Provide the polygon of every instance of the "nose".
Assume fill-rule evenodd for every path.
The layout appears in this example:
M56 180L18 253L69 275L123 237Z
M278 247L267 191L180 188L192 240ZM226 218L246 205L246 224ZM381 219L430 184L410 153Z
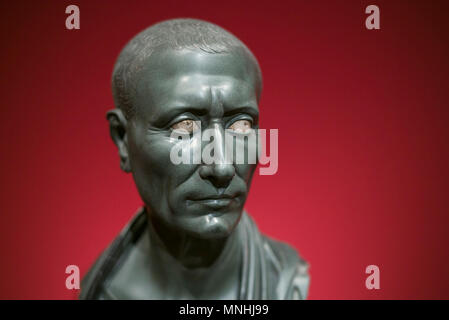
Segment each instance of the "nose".
M214 147L213 151L214 157L213 163L209 164L202 163L202 164L199 170L199 173L202 178L209 181L218 189L221 194L228 186L232 180L235 174L235 169L234 164L226 161L226 157L225 148L226 150L224 128L220 123L215 123L208 129L213 130Z
M220 193L223 193L230 183L235 174L235 167L231 164L214 164L208 165L204 165L201 167L199 172L201 177L206 180L208 180L218 189Z

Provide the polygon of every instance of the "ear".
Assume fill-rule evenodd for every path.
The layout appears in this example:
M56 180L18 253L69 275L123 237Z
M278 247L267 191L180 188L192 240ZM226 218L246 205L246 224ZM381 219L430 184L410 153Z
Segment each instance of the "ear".
M109 122L110 126L110 133L111 137L118 149L120 158L120 166L122 170L128 173L131 171L131 167L129 159L128 147L127 132L127 121L121 109L116 108L108 111L106 116Z

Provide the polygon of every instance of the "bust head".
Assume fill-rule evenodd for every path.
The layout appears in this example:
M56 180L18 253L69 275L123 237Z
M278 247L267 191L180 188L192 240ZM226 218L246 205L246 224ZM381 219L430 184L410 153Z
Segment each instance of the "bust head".
M108 112L111 135L119 151L121 169L132 174L140 195L152 219L172 230L181 232L197 238L206 239L226 238L233 231L240 219L256 164L215 163L175 164L170 159L171 149L181 141L170 137L173 130L182 129L190 133L198 122L202 130L209 129L215 132L214 139L223 139L223 130L249 126L258 128L258 104L262 85L261 72L256 59L247 47L233 35L214 24L194 19L175 19L162 22L150 27L133 38L121 52L114 68L112 79L112 88L116 108ZM203 143L192 135L186 148ZM218 157L223 156L219 148L214 150Z
M118 148L122 170L132 175L145 207L137 213L97 260L83 280L82 299L287 299L307 297L308 284L307 265L289 245L262 235L251 217L243 212L257 160L264 164L266 160L265 152L260 153L265 133L258 129L258 106L262 84L260 68L254 56L242 42L225 30L208 22L190 19L175 19L156 24L137 35L123 49L114 68L112 86L116 108L107 113L112 138ZM273 144L270 131L270 157ZM179 150L182 155L179 163L176 154Z

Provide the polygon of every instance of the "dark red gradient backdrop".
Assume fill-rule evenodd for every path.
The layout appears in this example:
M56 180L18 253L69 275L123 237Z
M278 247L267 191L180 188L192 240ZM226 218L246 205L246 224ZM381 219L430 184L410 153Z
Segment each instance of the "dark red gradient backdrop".
M247 206L263 232L293 244L311 264L310 299L449 298L448 246L449 200L449 145L448 141L449 55L449 7L447 1L208 1L2 1L0 8L1 55L0 226L0 298L73 299L78 293L65 288L65 266L77 264L83 275L100 252L115 236L141 204L131 177L120 171L117 152L109 137L105 113L113 104L109 85L113 63L123 45L140 30L160 20L177 17L193 17L212 21L231 31L247 43L260 61L264 77L264 90L260 107L263 128L279 128L279 172L273 176L255 176ZM365 27L365 7L376 3L381 9L381 31L368 31ZM81 30L65 30L65 7L76 3L81 9ZM365 289L365 267L371 264L380 266L381 290Z

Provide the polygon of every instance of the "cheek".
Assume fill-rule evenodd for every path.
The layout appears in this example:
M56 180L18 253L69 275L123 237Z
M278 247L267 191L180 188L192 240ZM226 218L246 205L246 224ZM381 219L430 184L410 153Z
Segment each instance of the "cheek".
M134 143L131 140L129 145L131 166L135 182L142 196L147 200L157 201L163 198L191 175L193 170L192 166L182 165L176 165L171 162L170 153L175 143L167 136L160 134L151 134L144 136L140 135L141 140L136 139Z
M252 178L252 177L257 165L255 164L239 164L235 165L237 175L242 179L248 184L249 184Z

